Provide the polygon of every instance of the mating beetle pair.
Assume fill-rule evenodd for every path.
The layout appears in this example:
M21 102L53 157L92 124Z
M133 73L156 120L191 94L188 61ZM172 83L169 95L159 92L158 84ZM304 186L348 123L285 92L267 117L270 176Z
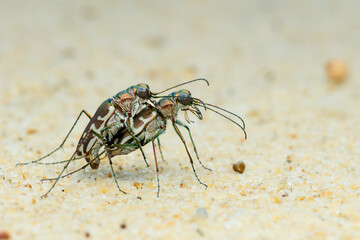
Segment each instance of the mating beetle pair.
M180 84L157 93L152 93L147 84L139 84L128 88L103 102L92 118L84 109L79 115L69 132L60 146L56 149L40 159L27 163L21 163L17 165L23 165L31 163L45 164L40 162L61 148L81 116L84 112L90 119L90 120L81 137L75 151L69 160L58 162L59 163L67 162L57 178L43 179L44 180L55 180L50 189L42 196L47 196L56 184L59 179L85 168L89 165L94 169L98 168L101 159L107 157L111 168L112 173L119 191L126 193L119 187L112 164L112 157L119 155L126 155L138 149L141 150L146 165L149 166L144 153L142 147L151 141L153 145L157 176L158 188L157 195L159 196L160 189L159 178L159 171L155 149L154 140L157 139L160 152L162 154L160 146L159 136L165 132L167 120L170 120L177 134L183 143L189 158L194 173L199 183L207 187L198 177L194 167L192 158L188 150L187 146L178 126L185 127L189 133L197 158L203 167L210 170L203 165L200 160L188 126L177 118L178 110L184 111L186 122L191 123L186 113L189 111L202 120L202 114L198 107L202 107L206 110L208 109L226 118L234 123L242 129L246 138L245 125L243 120L237 115L214 105L205 103L198 99L192 97L190 91L186 90L182 90L174 92L167 96L159 96L159 94L174 88L196 81L204 81L209 85L208 81L204 79L196 79ZM76 171L63 175L64 172L72 160L85 158L88 163ZM239 118L242 123L241 125L225 115L227 113ZM161 98L157 103L156 98ZM222 113L217 110L224 111Z

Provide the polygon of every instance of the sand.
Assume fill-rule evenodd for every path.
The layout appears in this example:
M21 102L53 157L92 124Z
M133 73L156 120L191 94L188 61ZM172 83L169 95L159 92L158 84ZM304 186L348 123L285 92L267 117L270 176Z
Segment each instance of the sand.
M355 1L225 1L184 1L180 2L158 1L76 1L60 2L1 1L0 6L0 227L0 239L275 239L359 239L360 235L359 106L360 27L359 2ZM244 117L248 138L245 142L241 128L209 111L203 111L204 120L195 120L190 127L201 160L212 172L202 168L196 159L186 129L181 129L191 152L199 178L209 186L206 190L196 179L182 143L170 125L161 139L165 161L159 159L161 192L158 198L154 159L151 144L143 148L151 165L147 169L139 151L113 159L119 186L129 194L118 192L107 160L103 160L98 170L87 169L60 180L47 198L40 198L54 182L39 182L43 178L57 177L63 165L29 165L16 167L17 163L35 160L59 146L82 109L93 114L102 101L134 84L146 81L154 92L199 77L209 79L210 87L200 82L186 86L193 96L227 109ZM62 149L43 162L57 162L70 157L88 120L84 117L79 122ZM328 79L326 63L337 59L344 61L348 69L346 78L336 84ZM243 175L234 171L231 165L242 160L246 166ZM70 164L69 171L77 169L84 164L84 159Z

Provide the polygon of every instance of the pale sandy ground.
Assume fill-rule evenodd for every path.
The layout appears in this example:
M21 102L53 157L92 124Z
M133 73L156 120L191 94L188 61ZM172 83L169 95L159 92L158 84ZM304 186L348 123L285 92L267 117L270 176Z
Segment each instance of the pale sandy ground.
M360 239L360 150L359 115L360 18L358 1L258 1L189 1L174 3L167 1L67 1L0 1L0 8L0 125L0 230L8 233L12 239L218 239ZM93 113L103 100L133 84L146 81L155 91L198 77L210 79L210 88L201 83L186 86L195 96L240 114L247 123L248 140L244 142L242 132L235 125L209 112L204 112L205 119L190 125L202 160L213 172L205 171L196 161L196 168L201 180L209 185L207 191L196 181L183 147L171 127L162 138L166 162L160 161L161 196L156 198L156 179L151 145L144 148L152 165L147 169L139 152L114 159L119 184L129 195L118 192L105 160L97 172L88 169L60 181L46 200L39 197L49 189L51 183L39 183L43 177L54 177L62 170L62 165L44 166L34 165L15 167L16 163L34 160L58 146L83 108ZM333 58L346 59L350 70L348 81L334 88L328 84L324 64ZM47 161L60 161L70 156L87 121L82 119L62 151L51 157ZM232 171L232 163L241 160L247 165L243 175ZM69 168L75 169L84 163L80 161Z

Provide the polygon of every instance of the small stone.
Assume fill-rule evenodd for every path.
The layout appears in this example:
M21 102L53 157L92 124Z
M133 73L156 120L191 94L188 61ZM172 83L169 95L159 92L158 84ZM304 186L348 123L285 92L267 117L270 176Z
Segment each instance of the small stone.
M134 182L133 185L134 186L138 189L139 189L140 183L136 182Z
M9 233L5 231L1 231L0 234L0 239L10 239L10 234Z
M239 161L239 162L233 164L233 169L234 171L239 173L242 174L244 172L245 168L245 163L243 161Z
M128 226L124 223L123 222L120 226L121 229L126 229L127 227Z
M328 62L326 66L327 68L327 74L330 81L334 84L340 84L344 82L346 77L347 77L348 72L348 68L346 63L344 61L340 60L332 60Z

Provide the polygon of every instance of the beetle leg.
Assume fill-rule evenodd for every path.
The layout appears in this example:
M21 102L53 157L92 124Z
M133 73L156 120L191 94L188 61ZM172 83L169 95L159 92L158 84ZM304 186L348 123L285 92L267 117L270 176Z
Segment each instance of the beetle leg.
M62 170L51 187L50 188L45 194L40 197L44 198L42 197L47 197L48 193L49 194L56 184L61 177L64 172L67 168L71 161L74 160L74 157L81 146L81 144L79 144L71 157L68 161L64 166ZM84 139L88 136L88 134L92 133L97 136L98 136L98 134L92 130L91 130L87 132Z
M147 167L149 167L149 165L146 158L145 154L139 141L133 133L132 130L129 125L129 121L126 121L125 124L127 130L136 143L139 147L140 151L141 151L142 155Z
M157 160L155 147L154 140L153 138L152 143L154 154L155 163L156 167L157 181L158 186L157 197L159 197L160 189L159 174L159 169Z
M113 164L110 153L109 154L109 149L104 138L103 131L99 134L92 130L93 134L97 136L102 140L106 154L106 155L108 158L110 166L112 173L113 176L117 187L119 191L125 194L127 193L120 189L116 176L115 172L113 168Z
M91 164L91 163L100 158L100 156L106 151L102 151L97 157L93 159L89 162L84 165L76 170L61 176L62 177L58 177L60 178L64 178L77 172L83 169L84 169ZM44 178L46 179L41 179L41 181L56 180L57 178ZM66 160L62 162L69 161L70 161L70 160Z
M175 123L187 129L193 146L194 147L194 151L199 162L203 168L209 171L213 171L212 170L204 165L203 164L200 159L198 155L198 153L194 142L191 134L190 128L185 124L179 120L176 120Z
M166 162L163 156L163 155L162 151L159 137L157 137L158 148L163 162L164 160Z
M90 114L85 110L82 110L78 116L75 122L68 133L63 141L58 148L57 148L51 152L44 156L36 160L28 162L23 163L19 163L15 165L17 166L22 165L26 165L34 163L38 163L44 159L48 157L57 151L62 148L67 139L75 126L83 113L91 119L92 118Z
M193 161L191 156L189 152L184 139L180 131L176 125L174 121L173 126L177 134L180 138L183 143L189 158L193 171L199 183L205 186L205 190L208 186L202 182L201 181L198 176L194 167Z
M36 164L43 165L54 165L64 163L66 163L71 160L71 161L73 161L82 160L83 158L84 157L78 158L77 158L70 160L72 159L70 159L54 162L48 162L42 163L44 162L39 162Z
M98 159L102 160L107 156L105 156L100 159L100 156L105 153L105 150L103 150L96 158L92 159L92 160L81 167L75 170L74 171L60 177L60 178L64 178L77 172L81 170L86 168L88 166L93 162L94 162ZM116 146L112 145L109 147L137 147L137 145L125 144L117 144ZM54 180L58 179L56 178L47 178L45 179L41 179L41 181ZM63 160L65 161L57 162L58 163L62 163L70 161L71 160ZM72 159L75 160L80 160L78 159Z
M129 127L128 126L126 122L124 124L126 128L126 129L129 133L136 143L138 147L139 147L142 154L142 155L147 167L149 167L149 165L146 158L145 154L138 139L136 138L132 132L131 128ZM105 134L109 128L115 125L115 124L119 124L116 122L114 123L113 123L105 127L100 131L101 135ZM106 140L105 142L107 146ZM105 140L105 137L104 139Z

